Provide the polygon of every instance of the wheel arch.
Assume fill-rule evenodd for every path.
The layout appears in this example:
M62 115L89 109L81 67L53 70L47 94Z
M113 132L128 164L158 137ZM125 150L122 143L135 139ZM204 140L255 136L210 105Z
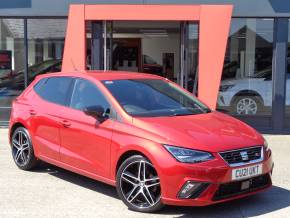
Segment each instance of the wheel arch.
M14 132L17 128L22 127L26 128L26 127L22 122L18 121L14 123L13 123L11 127L10 126L9 137L9 141L11 145L11 139Z
M116 180L116 176L119 168L124 160L133 155L141 155L145 157L148 161L152 163L161 178L162 170L166 165L169 157L171 156L162 145L162 143L155 140L151 140L142 136L139 131L138 135L129 134L126 138L117 135L113 136L113 142L111 146L111 158L109 170L110 171L109 176L111 180ZM173 158L171 159L176 161ZM143 133L146 134L146 132Z
M234 104L235 101L237 97L242 96L251 96L258 97L261 104L263 105L264 103L264 101L260 93L256 91L252 90L244 89L246 90L242 90L236 93L233 97L231 101L230 105Z
M140 151L135 149L134 150L132 149L133 150L128 150L121 154L119 158L117 159L117 163L114 170L114 177L116 177L118 170L122 163L128 158L134 155L139 155L143 156L149 160L150 162L150 160L147 155Z

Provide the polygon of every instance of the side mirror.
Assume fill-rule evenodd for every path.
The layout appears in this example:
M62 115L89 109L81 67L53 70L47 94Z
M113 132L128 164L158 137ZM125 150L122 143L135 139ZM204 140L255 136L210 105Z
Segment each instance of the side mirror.
M89 116L91 116L98 120L101 123L105 121L108 117L107 115L104 115L105 111L103 107L99 105L95 105L97 106L90 106L84 109L84 113Z

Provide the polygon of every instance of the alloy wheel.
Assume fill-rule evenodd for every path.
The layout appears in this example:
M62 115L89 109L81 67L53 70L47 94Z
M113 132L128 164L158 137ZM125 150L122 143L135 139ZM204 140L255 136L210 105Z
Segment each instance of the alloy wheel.
M12 152L14 160L15 161L17 165L22 166L26 165L28 163L31 153L28 136L27 136L25 132L21 130L19 130L13 135L12 142Z
M121 174L120 181L120 185L121 191L124 197L128 203L135 207L140 208L149 208L155 206L160 200L161 193L160 184L160 180L155 169L152 164L147 161L141 160L139 161L135 161L131 163L125 167Z
M243 98L239 100L236 107L237 113L243 115L241 114L248 115L254 115L256 114L258 110L258 106L256 102L256 101L251 98Z

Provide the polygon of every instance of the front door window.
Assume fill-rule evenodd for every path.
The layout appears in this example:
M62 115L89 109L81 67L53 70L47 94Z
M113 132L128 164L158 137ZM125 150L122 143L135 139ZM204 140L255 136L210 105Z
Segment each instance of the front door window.
M106 110L110 110L110 106L108 102L103 95L94 84L86 80L81 79L77 79L74 85L74 87L70 103L70 107L79 110L84 111L89 108L93 107L100 106Z

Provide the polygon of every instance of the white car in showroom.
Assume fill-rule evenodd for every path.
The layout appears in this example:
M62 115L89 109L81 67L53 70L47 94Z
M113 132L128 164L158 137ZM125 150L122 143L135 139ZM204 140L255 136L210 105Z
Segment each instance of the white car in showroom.
M238 79L231 79L223 80L220 87L218 101L218 107L227 110L233 114L242 115L251 115L267 113L267 111L271 108L272 104L272 70L268 68L255 74L253 77L250 77ZM290 105L290 75L288 72L287 77L286 105Z

